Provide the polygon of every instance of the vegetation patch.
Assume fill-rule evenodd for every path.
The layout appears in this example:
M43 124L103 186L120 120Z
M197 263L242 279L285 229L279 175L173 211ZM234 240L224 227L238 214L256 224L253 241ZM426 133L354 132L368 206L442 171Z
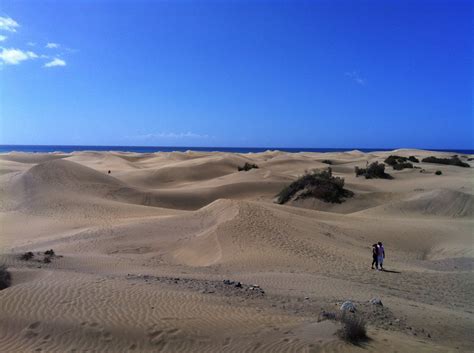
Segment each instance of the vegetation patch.
M339 177L334 177L332 174L332 169L328 168L327 170L318 171L316 170L305 174L286 187L277 195L279 204L283 204L287 202L291 199L305 198L312 197L328 202L335 203L341 203L346 198L353 196L353 192L344 188L344 179Z
M385 163L388 165L392 166L397 164L400 163L408 161L408 159L409 158L396 155L391 155L385 159L384 162Z
M33 257L34 259L34 254L30 251L31 252L27 252L21 255L20 258L21 260L28 261L32 259Z
M450 165L469 168L470 166L469 164L460 160L457 156L453 156L450 158L440 158L432 156L423 159L422 162L439 164Z
M385 164L375 161L367 166L367 168L363 168L355 167L355 171L356 177L361 176L365 176L366 179L372 179L376 178L387 179L393 179L393 177L385 172Z
M367 325L365 319L357 314L354 314L345 312L341 317L342 328L338 332L339 337L345 341L354 344L359 344L368 340L367 331Z
M413 164L409 162L411 162L418 163L419 161L415 156L405 157L394 155L390 155L390 156L386 158L384 162L389 165L393 167L394 170L401 170L407 168L413 168Z
M434 173L437 175L442 175L442 171L438 170Z
M322 163L330 165L331 165L334 163L330 160L326 159L322 161Z
M0 265L0 290L2 290L8 288L11 284L11 275L9 271L7 271L7 269L5 265Z
M260 168L257 166L259 165L253 164L246 162L243 167L239 166L238 167L238 171L248 171L252 169L256 169Z
M393 164L393 169L396 170L402 170L408 168L413 168L413 164L409 162L404 162L402 163L398 163L394 165Z
M51 263L54 258L59 258L63 256L59 255L56 255L55 251L51 249L44 251L43 253L39 252L36 253L36 256L32 251L26 252L20 256L20 259L25 261L29 261L31 260L35 262Z

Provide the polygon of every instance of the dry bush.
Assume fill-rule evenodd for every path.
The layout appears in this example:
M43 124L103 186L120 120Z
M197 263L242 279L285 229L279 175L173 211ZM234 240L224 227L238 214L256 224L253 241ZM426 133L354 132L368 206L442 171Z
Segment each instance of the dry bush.
M281 204L285 203L295 196L299 198L304 198L313 197L327 202L336 203L341 203L344 197L345 198L353 196L353 192L346 189L344 189L344 179L339 177L333 177L331 168L326 169L328 170L308 172L283 189L278 195L278 203Z
M11 275L9 271L8 273L6 266L4 265L0 265L0 290L2 290L8 288L11 284Z
M358 344L368 340L366 322L364 318L356 314L348 313L344 312L342 315L340 320L343 326L338 332L338 335L345 341L354 344Z

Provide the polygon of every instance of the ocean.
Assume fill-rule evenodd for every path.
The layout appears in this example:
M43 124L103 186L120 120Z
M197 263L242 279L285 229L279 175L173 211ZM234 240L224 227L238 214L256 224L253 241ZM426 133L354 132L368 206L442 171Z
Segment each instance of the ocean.
M296 148L272 147L209 147L159 146L104 146L82 145L0 145L0 153L13 152L11 151L22 152L38 152L42 153L55 152L61 152L68 153L78 151L110 151L133 152L142 153L165 152L173 152L175 151L182 152L190 150L195 151L227 152L242 153L254 153L263 152L269 150L276 150L294 153L301 152L341 152L355 150L359 150L363 152L384 151L389 151L394 149L380 148ZM431 151L448 152L463 154L474 154L474 150L470 149L430 149Z

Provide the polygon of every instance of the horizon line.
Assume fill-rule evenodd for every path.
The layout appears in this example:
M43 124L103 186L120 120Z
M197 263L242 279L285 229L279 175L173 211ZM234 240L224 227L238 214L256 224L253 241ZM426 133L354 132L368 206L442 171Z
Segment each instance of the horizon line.
M447 152L459 150L470 151L474 151L474 147L470 148L458 148L454 147L446 148L429 148L425 147L421 148L417 147L306 147L262 146L263 147L257 146L190 146L168 145L117 145L85 144L83 145L77 144L5 144L0 144L0 147L7 146L25 146L32 147L36 146L49 147L100 147L104 148L107 147L121 147L144 148L187 148L191 150L195 148L201 149L206 148L235 149L260 149L275 150L284 149L289 150L312 149L320 149L324 150L328 149L347 150L387 150L385 151L404 149L424 150L427 151L431 150L434 151L447 151Z

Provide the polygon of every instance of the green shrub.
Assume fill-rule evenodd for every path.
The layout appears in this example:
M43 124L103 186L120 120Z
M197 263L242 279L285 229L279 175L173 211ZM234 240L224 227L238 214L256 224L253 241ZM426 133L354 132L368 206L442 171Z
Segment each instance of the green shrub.
M413 165L408 162L413 162L418 163L419 161L416 157L412 156L408 157L409 158L395 155L390 155L390 156L386 158L384 162L389 165L393 167L394 170L401 170L407 168L413 168Z
M279 204L283 204L287 202L295 196L298 198L304 198L313 197L328 202L337 203L341 203L344 197L345 198L353 196L353 192L344 189L344 179L339 177L333 177L331 167L326 170L306 173L286 187L277 195Z
M368 341L366 322L363 317L356 314L348 313L343 313L341 318L342 328L338 331L338 335L347 342L354 344L358 344L364 341Z
M450 158L440 158L432 156L423 159L422 162L449 165L464 167L470 168L469 167L471 166L467 163L463 162L456 156L454 156Z
M325 164L332 165L333 164L331 160L326 159L321 162Z
M434 173L437 175L442 175L442 171L438 170Z
M408 162L404 162L402 163L398 163L394 165L393 164L393 169L396 170L402 170L408 168L413 168L413 164L412 164Z
M399 163L402 163L407 161L408 159L409 158L395 155L391 155L385 159L384 162L385 163L391 166L393 166Z
M31 252L27 252L21 255L20 259L23 260L27 261L33 258L34 256L34 254L30 251Z
M385 166L383 163L379 163L376 161L367 166L367 168L363 168L355 167L355 173L357 177L360 176L365 176L366 179L380 178L383 179L393 179L393 177L386 173L385 172Z
M247 171L255 168L256 169L260 168L255 164L253 164L246 162L243 167L238 166L238 171Z
M6 266L4 265L0 265L0 290L2 290L8 288L11 284L11 275L9 271L8 273Z

